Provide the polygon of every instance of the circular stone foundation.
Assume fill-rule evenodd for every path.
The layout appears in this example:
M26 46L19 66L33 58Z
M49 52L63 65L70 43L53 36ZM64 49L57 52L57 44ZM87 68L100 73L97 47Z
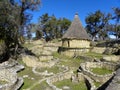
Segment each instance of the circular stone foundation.
M116 68L117 70L117 65L115 64L110 63L106 62L85 62L87 63L82 63L80 67L80 68L85 75L87 75L97 82L105 83L107 81L114 75ZM92 72L93 67L94 69L97 68L102 68L105 69L113 71L112 72L108 74L100 75Z

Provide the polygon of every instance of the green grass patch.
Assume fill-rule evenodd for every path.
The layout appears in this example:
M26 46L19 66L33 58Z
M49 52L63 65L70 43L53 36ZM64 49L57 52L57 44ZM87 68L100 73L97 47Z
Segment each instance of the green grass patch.
M21 86L20 90L23 90L28 88L36 82L37 81L32 80L28 78L24 78L24 83L22 87Z
M58 53L53 53L53 57L55 58L59 58L60 60L61 61L57 64L67 66L70 68L74 68L74 72L75 71L79 68L80 64L81 63L86 61L78 58L73 58L68 56L62 55Z
M92 68L91 71L96 74L101 75L111 74L113 71L105 68Z
M66 86L70 87L70 90L87 90L87 89L86 85L84 81L78 82L80 83L74 83L70 81L72 80L68 79L63 80L58 82L55 82L54 85L55 85L59 88L64 88L62 87Z
M103 57L103 54L98 53L88 52L89 53L85 53L84 55L89 56L93 58L98 58L99 59Z
M40 72L44 72L46 70L49 72L47 73L53 72L55 74L60 72L62 71L58 68L60 67L54 66L50 68L49 67L43 68L36 68L36 71Z
M103 83L98 82L94 82L95 86L98 87Z
M43 81L43 82L37 85L30 90L54 90L50 87L49 86L46 82L47 81Z
M23 77L24 75L28 75L28 77L24 78L24 84L21 88L20 90L27 89L28 88L42 78L42 77L39 76L34 74L32 71L32 68L28 67L24 67L26 68L22 71L18 73L18 76ZM33 80L31 79L34 78Z

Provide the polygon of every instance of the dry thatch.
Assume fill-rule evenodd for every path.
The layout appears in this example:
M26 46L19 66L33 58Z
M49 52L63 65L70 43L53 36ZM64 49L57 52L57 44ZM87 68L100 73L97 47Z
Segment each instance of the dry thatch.
M74 20L73 21L67 31L63 36L62 39L79 39L86 40L90 40L90 38L87 33L86 31L82 26L81 22L80 22L78 14L75 14Z

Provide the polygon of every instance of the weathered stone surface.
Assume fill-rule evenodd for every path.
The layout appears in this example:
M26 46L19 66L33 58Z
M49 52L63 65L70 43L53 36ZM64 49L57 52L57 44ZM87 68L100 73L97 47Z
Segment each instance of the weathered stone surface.
M119 68L116 72L116 74L112 81L109 85L105 90L120 90L120 70Z
M63 86L63 90L70 90L70 87L68 86Z
M114 74L115 73L114 70L116 70L116 68L118 68L116 64L114 64L106 62L85 62L87 63L82 63L80 66L80 68L83 72L86 76L87 75L97 82L105 83L105 82L111 78ZM111 74L104 75L100 75L94 74L92 71L91 73L91 68L106 68L113 71L114 72Z
M115 54L118 50L118 48L114 48L108 47L108 49L107 47L103 53L104 54L108 55L113 54Z
M1 84L0 86L0 90L18 90L21 86L23 83L23 79L19 77L17 77L17 73L11 69L2 69L4 68L0 69L0 81L7 82L5 84Z
M73 74L74 73L70 71L68 72L67 73L68 69L65 70L65 71L55 75L47 79L47 81L46 81L51 88L53 88L53 90L63 90L59 88L58 88L54 85L52 84L58 81L61 81L65 79L70 79Z
M32 51L32 53L33 53L37 56L41 55L41 54L43 51L43 45L36 45L28 49Z
M106 61L115 62L120 62L120 56L112 55L108 55L110 56L103 56L103 58L102 59Z
M51 55L40 55L39 58L40 61L49 61L53 59L53 56Z
M105 47L94 47L91 51L91 52L100 53L102 54L106 49Z
M22 59L25 64L30 67L51 67L55 65L58 61L57 59L55 60L51 60L47 62L40 62L37 57L28 55L22 55Z
M18 90L21 86L23 83L23 79L22 78L17 76L17 72L21 70L22 69L24 69L24 66L19 64L18 62L12 59L9 59L9 60L0 64L0 81L5 81L6 83L7 84L0 85L0 90Z
M36 68L35 66L32 70L34 74L46 76L50 76L55 74L52 72L49 73L46 69L44 72L38 72L37 73Z
M34 56L26 55L22 55L22 59L25 64L29 67L34 67L39 65L38 60L39 59Z

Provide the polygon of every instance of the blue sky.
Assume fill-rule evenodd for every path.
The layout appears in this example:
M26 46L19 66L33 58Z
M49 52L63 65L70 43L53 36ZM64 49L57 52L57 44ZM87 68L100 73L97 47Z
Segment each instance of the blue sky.
M101 10L101 11L106 13L110 12L113 13L111 8L116 7L120 7L120 0L43 0L41 1L42 3L39 11L35 12L33 12L33 18L31 22L37 23L36 22L38 21L38 17L45 13L49 13L47 14L52 15L54 14L57 18L64 17L71 20L72 21L74 17L74 15L77 11L78 12L80 19L84 27L85 25L85 17L91 12L93 12L97 10Z

